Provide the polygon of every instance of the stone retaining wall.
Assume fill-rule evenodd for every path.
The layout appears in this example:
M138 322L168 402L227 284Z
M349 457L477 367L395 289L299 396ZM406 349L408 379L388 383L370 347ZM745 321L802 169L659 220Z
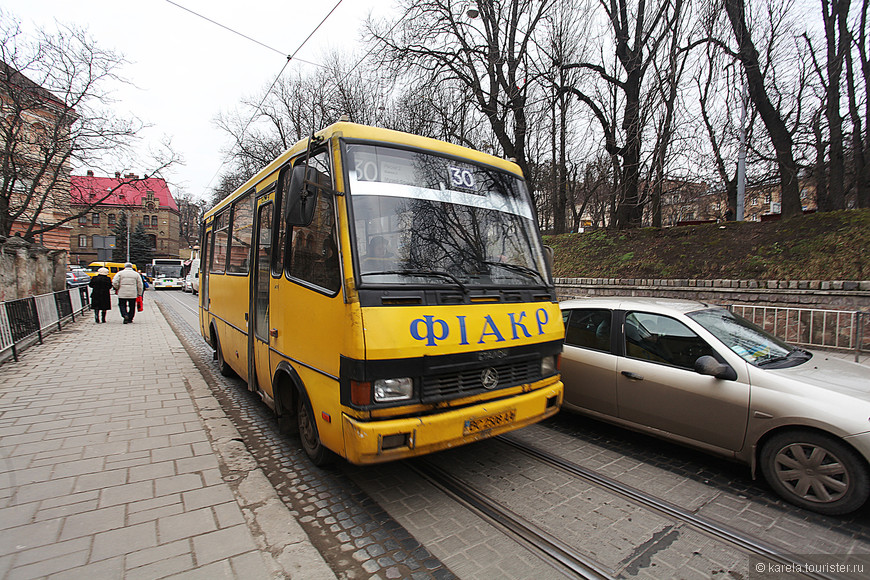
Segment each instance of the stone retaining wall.
M62 290L67 286L65 277L67 257L66 251L49 249L37 244L33 244L18 237L4 238L0 237L0 302L8 301Z
M768 280L747 280L629 279L574 278L555 278L555 284L559 300L582 297L601 296L646 296L690 299L723 304L746 303L766 304L775 306L845 310L870 311L870 281Z

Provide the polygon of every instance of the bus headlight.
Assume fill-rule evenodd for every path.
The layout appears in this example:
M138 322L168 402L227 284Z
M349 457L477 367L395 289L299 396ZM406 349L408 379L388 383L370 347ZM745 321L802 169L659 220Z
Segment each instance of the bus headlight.
M558 357L554 355L543 357L541 363L541 376L546 377L551 375L556 374L558 365L557 360Z
M413 382L411 378L406 378L381 379L374 381L374 398L375 402L389 402L400 401L410 399L413 393Z

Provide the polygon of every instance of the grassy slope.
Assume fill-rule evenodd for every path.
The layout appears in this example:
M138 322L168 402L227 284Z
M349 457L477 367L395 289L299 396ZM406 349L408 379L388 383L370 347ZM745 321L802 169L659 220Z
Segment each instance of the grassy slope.
M582 234L567 234L543 238L555 250L555 277L719 279L870 280L870 210L854 210L815 214L773 222L734 222L662 229L648 228L629 231L597 230Z

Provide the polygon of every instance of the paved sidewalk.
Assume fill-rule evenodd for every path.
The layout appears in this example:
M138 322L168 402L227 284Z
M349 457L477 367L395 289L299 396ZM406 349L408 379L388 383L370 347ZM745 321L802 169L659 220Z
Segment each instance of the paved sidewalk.
M117 307L109 313L107 324L96 324L90 313L23 352L19 363L10 361L0 366L0 579L67 578L94 580L102 578L258 578L329 579L336 578L255 463L166 320L146 292L145 308L131 325L123 325Z

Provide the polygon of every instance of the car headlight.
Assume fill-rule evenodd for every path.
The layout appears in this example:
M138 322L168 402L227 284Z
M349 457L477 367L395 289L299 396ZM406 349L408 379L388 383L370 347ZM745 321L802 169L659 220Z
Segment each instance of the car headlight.
M381 379L374 381L373 388L375 402L392 402L410 399L413 393L413 382L411 378L403 378Z
M555 374L557 371L557 356L553 355L542 357L541 364L541 376L546 377Z

